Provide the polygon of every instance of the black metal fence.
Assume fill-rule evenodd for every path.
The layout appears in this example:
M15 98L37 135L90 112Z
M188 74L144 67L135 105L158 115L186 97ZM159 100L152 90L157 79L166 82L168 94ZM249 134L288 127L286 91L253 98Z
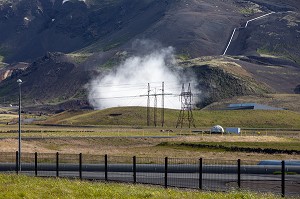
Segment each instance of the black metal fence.
M101 155L76 154L42 153L22 153L21 160L21 165L18 165L18 152L14 153L6 153L2 152L0 155L0 172L13 172L36 176L49 177L61 177L76 178L90 180L99 180L160 185L166 187L176 187L215 191L248 190L258 192L269 192L284 196L288 195L295 196L300 196L300 166L288 165L283 161L276 165L262 165L257 161L229 160L198 159L184 158L167 158L129 157Z

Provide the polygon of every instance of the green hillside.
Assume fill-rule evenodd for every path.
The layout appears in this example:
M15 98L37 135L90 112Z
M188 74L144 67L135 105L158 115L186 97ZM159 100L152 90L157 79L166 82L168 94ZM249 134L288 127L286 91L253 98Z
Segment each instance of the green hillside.
M295 112L287 111L272 111L252 110L230 111L209 111L195 110L193 113L196 127L210 127L217 124L224 126L237 126L247 128L300 128L300 114ZM141 126L146 126L147 122L146 107L118 107L116 108L111 108L103 110L91 111L68 111L52 116L42 123L44 124L52 124L75 125L118 125ZM165 109L165 126L172 128L176 125L179 110ZM161 109L158 109L157 123L160 127L161 119ZM151 109L151 124L153 127L153 109Z

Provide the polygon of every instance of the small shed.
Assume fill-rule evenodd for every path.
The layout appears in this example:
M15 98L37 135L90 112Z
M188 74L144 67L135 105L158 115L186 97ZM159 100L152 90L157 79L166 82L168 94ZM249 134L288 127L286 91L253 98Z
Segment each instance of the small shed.
M225 129L226 133L230 133L239 134L241 133L241 129L237 127L228 127Z

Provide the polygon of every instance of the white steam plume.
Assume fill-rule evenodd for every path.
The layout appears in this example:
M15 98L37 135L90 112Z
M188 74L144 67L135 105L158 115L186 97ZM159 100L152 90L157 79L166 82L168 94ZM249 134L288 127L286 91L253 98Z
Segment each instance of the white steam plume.
M99 77L91 81L89 92L89 101L94 108L99 109L121 106L147 106L147 90L148 92L147 84L150 83L151 90L150 95L158 94L157 99L157 104L158 108L161 107L161 95L162 81L165 85L165 107L167 108L180 109L181 105L178 95L181 93L181 83L183 80L183 74L179 75L174 66L175 60L173 54L173 47L170 47L150 52L148 55L136 56L131 57L125 60L122 64L118 66L116 70L103 77ZM154 96L150 97L152 108L154 104Z

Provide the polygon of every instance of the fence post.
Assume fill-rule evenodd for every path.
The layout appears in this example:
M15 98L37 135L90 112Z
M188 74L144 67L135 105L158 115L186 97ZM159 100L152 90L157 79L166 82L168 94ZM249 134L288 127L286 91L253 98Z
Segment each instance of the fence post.
M168 157L165 157L165 181L164 185L165 183L165 188L167 188L168 184Z
M237 162L238 164L238 177L237 175L238 179L237 183L238 185L239 190L241 187L241 161L239 158Z
M37 152L35 152L35 176L37 176L37 169L38 171L37 167L37 163L38 165L37 160Z
M79 177L81 181L82 179L82 153L80 153L79 156Z
M108 181L108 157L106 153L105 156L105 181Z
M56 156L56 177L59 177L59 154L57 151Z
M136 182L136 156L133 156L133 180L135 184Z
M204 188L202 187L203 185L202 186L203 178L203 160L201 157L199 160L199 189L200 189Z
M285 197L285 162L283 159L282 163L281 174L281 196L284 197Z
M19 155L17 150L16 152L16 169L15 167L16 171L16 174L19 174L19 169L18 160L19 158L18 157Z

